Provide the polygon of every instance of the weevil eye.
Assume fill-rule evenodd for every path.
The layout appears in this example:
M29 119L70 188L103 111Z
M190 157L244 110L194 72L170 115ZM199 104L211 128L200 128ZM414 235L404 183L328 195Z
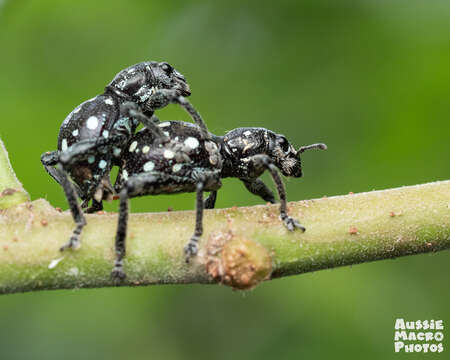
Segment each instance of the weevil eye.
M170 74L172 71L172 67L167 63L163 63L161 64L161 68L166 74Z
M285 137L281 137L278 139L278 143L283 152L286 154L290 152L290 147L289 143Z

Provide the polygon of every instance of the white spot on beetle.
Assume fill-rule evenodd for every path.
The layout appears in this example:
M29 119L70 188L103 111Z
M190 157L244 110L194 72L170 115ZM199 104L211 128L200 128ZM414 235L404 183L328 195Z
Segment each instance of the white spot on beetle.
M81 109L81 107L77 107L73 112L74 113L78 113Z
M66 151L68 148L68 146L67 139L63 139L61 145L61 149L62 151Z
M106 167L107 163L106 161L102 159L99 163L98 166L100 169L104 169Z
M174 173L180 171L182 169L183 165L181 164L175 164L174 166L173 164L172 170Z
M78 136L79 134L79 130L77 129L73 131L72 134L74 137Z
M105 102L105 104L109 105L113 105L113 102L111 98L107 98L104 102Z
M94 130L98 127L98 118L94 116L88 117L86 125L89 129Z
M128 170L123 170L122 175L123 179L126 180L128 179L129 175L127 171Z
M165 150L163 156L167 159L172 159L174 156L175 155L173 151L169 150Z
M184 144L192 149L194 149L198 147L199 146L199 142L196 138L192 137L188 137L184 142Z
M135 70L135 68L131 68L127 70L127 73L133 73Z
M121 149L116 147L115 147L113 151L114 156L118 157L120 155L121 151Z
M133 152L136 148L138 144L137 141L136 141L132 142L132 143L129 148L129 152Z
M88 163L91 164L95 162L95 156L92 155L88 157Z
M153 170L155 165L152 161L148 161L150 162L146 162L143 167L143 170L147 172Z
M149 152L150 148L149 146L144 146L142 149L142 153L144 153L144 154Z
M160 127L165 127L170 126L170 122L164 122L157 125Z
M248 137L249 136L251 135L251 131L248 130L244 132L243 135Z
M165 131L164 130L163 134L168 137L169 137L169 132Z
M108 130L104 130L102 134L104 138L108 138L109 135L109 131Z

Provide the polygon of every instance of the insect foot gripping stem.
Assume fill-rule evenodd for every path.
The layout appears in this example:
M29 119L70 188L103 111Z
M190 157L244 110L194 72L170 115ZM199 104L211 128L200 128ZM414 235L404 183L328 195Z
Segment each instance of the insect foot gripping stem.
M195 257L197 255L198 251L198 243L200 239L200 237L195 235L193 235L186 246L184 248L184 252L186 255L186 260L185 258L186 263L189 263L191 258Z
M283 223L289 231L293 231L297 228L304 232L306 231L305 227L300 224L297 220L291 217L286 214L281 214L280 217L283 222Z

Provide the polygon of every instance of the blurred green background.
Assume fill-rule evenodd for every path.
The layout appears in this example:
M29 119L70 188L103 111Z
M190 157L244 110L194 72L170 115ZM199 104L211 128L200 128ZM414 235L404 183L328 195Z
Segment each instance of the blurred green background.
M220 134L238 126L262 126L287 135L296 146L321 141L328 143L329 151L304 154L305 178L287 181L289 201L394 187L450 178L450 3L446 1L348 1L319 0L299 1L97 1L0 0L0 132L19 178L34 199L45 197L55 206L67 208L61 189L44 171L38 158L42 152L55 149L59 126L67 114L81 102L98 94L120 69L144 60L166 60L187 77L192 89L191 101L201 112L213 133ZM446 336L450 336L449 251L307 274L269 282L248 293L239 293L220 286L161 286L138 288L43 292L0 297L0 359L9 359L262 359L381 359L420 359L425 355L398 355L393 352L394 321L398 317L409 319L444 319ZM193 209L193 194L136 199L132 203L132 211L156 211ZM218 207L261 203L236 180L225 180L218 199ZM176 105L157 112L161 119L189 119ZM437 356L427 354L427 358L448 358L450 343L444 339L445 352ZM118 203L111 203L107 209L115 212Z

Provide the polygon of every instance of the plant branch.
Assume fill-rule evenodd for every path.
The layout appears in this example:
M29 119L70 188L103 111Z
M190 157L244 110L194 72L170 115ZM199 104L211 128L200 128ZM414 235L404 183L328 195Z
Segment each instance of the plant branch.
M0 138L0 209L4 209L23 202L25 201L29 201L29 196L17 178L13 170L9 161L8 154L4 145Z
M289 203L289 213L306 227L306 232L288 232L278 219L278 205L269 205L205 211L204 224L205 231L201 241L199 255L190 265L184 262L183 248L194 229L194 213L190 211L163 213L132 214L130 218L125 268L128 278L119 284L113 282L110 277L114 256L114 240L117 223L117 213L87 215L88 224L83 232L81 249L59 253L59 246L68 240L74 225L69 212L60 213L44 200L22 203L0 211L0 293L11 293L37 290L128 285L204 283L222 283L240 289L251 288L263 280L341 266L414 254L439 251L450 248L450 180L388 190Z

